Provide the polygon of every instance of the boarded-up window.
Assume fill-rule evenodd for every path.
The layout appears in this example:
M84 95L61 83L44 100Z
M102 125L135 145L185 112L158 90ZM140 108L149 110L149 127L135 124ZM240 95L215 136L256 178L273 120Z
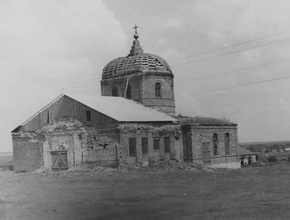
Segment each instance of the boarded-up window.
M153 149L155 150L159 150L159 138L154 138L153 143Z
M214 155L218 155L218 137L217 133L214 133L213 138L213 153Z
M161 97L161 82L160 84L159 82L155 84L155 97Z
M226 133L225 136L225 153L226 155L230 154L230 137L229 133Z
M132 157L136 157L136 153L137 155L136 150L136 138L129 138L129 156Z
M143 156L144 154L148 154L148 138L147 137L143 137L142 140L142 152Z
M91 121L91 112L90 111L86 111L86 115L87 121Z
M165 153L170 153L170 137L164 137L164 145Z

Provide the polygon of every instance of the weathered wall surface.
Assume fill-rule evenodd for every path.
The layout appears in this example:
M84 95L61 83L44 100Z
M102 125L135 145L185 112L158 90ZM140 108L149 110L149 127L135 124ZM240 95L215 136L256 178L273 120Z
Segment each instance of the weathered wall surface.
M157 161L169 159L176 160L180 161L180 149L182 139L176 134L170 130L166 131L166 128L161 131L156 127L157 131L151 130L147 130L145 125L145 130L139 129L138 124L134 130L134 128L130 129L125 129L121 130L120 136L121 154L122 160L124 164L145 163L153 163ZM130 156L129 151L129 138L136 138L136 156ZM148 138L148 153L146 154L142 153L142 138ZM165 152L165 143L164 139L165 137L169 138L169 152ZM159 149L154 149L154 140L159 141ZM172 124L171 127L175 127Z
M112 91L113 87L119 88L118 89L118 96L122 97L126 97L125 95L125 91L128 78L129 78L128 85L130 85L131 89L131 99L137 101L141 103L143 103L142 84L142 78L141 74L136 73L135 75L119 77L103 80L101 82L101 92L102 96L112 96Z
M143 96L143 102L145 106L150 107L170 115L175 115L175 105L173 81L173 75L155 74L148 74L143 76L142 80ZM159 82L161 85L161 97L155 97L155 84Z
M50 124L35 132L23 132L20 134L13 134L13 146L15 170L17 172L34 170L43 166L49 169L51 169L54 164L52 152L62 151L66 152L67 162L68 168L80 165L85 163L92 162L103 165L108 165L117 164L117 152L119 145L119 132L116 128L116 125L105 128L93 126L86 126L78 121L72 120L66 121L64 120Z
M117 166L119 162L118 156L117 156L120 149L119 143L120 137L119 131L116 127L112 126L112 127L103 128L99 127L98 128L94 127L86 127L86 133L82 137L84 144L83 148L84 148L83 160L88 163L92 162L101 165Z
M21 135L17 134L19 135L13 135L13 154L14 172L24 172L33 170L41 167L42 165L42 146L44 139L40 136L34 137L30 135L21 134Z
M237 126L192 126L191 129L192 141L193 149L193 161L203 161L203 154L202 143L209 142L209 145L211 153L211 162L214 164L222 163L237 162L238 160L237 155L238 141ZM218 138L218 142L217 155L214 155L213 136L216 132ZM229 135L229 154L226 154L225 143L225 136L227 132Z
M173 75L169 74L148 73L144 74L137 73L134 75L126 76L107 79L101 81L101 92L102 96L112 96L112 91L113 87L118 88L118 96L124 97L125 90L128 77L129 79L129 84L131 87L131 91L132 99L141 103L148 107L153 108L160 111L171 115L175 115L175 104L173 82ZM161 97L155 97L155 85L158 81L161 85Z

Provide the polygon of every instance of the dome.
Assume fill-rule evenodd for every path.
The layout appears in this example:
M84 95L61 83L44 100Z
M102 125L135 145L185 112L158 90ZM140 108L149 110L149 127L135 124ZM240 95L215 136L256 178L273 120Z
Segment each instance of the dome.
M172 74L171 68L166 61L159 56L147 53L144 53L139 41L138 40L139 37L137 33L137 27L135 24L135 33L134 38L133 45L128 56L126 57L122 57L115 59L110 62L104 67L102 75L102 79L107 79L137 73L163 73Z
M160 57L156 55L145 53L140 53L142 54L132 55L134 56L129 55L126 57L121 57L113 60L106 65L103 70L102 79L106 79L120 76L125 75L129 75L138 72L150 72L167 73L172 74L171 68L170 67L166 61Z

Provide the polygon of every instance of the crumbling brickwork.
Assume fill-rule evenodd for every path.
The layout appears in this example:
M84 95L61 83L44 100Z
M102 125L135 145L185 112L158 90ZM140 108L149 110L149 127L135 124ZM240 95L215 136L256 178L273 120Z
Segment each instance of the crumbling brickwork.
M180 139L179 126L177 125L164 126L158 127L151 126L132 124L134 125L124 125L124 127L121 126L120 130L120 141L123 165L130 164L153 163L159 161L168 159L176 160L180 160L180 150L179 150L181 138ZM130 137L136 140L136 155L130 155L129 142ZM142 138L146 138L148 142L148 150L145 154L142 149ZM158 149L153 142L158 143ZM165 140L167 137L167 143ZM167 150L164 149L167 147Z
M32 135L18 134L17 135L13 135L13 155L14 171L17 172L24 172L33 170L41 167L43 163L42 158L42 151L43 137L40 136L34 137Z
M118 158L118 152L120 147L119 144L120 135L118 130L115 125L110 127L86 127L86 132L82 137L85 144L84 147L85 148L83 157L86 162L99 164L100 165L113 166L117 166L120 162Z

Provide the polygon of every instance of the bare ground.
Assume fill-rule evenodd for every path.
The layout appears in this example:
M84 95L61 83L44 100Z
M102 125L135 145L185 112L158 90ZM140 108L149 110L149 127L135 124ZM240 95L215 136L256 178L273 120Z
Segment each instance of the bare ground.
M19 219L23 220L48 219L164 219L290 219L290 213L290 167L288 163L281 163L273 166L261 167L250 167L237 170L215 170L211 172L200 170L176 168L172 169L164 168L143 168L127 170L119 170L98 168L90 170L84 169L78 169L53 173L47 172L15 174L8 171L0 172L0 219L7 220Z

